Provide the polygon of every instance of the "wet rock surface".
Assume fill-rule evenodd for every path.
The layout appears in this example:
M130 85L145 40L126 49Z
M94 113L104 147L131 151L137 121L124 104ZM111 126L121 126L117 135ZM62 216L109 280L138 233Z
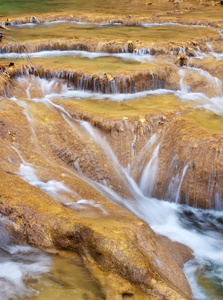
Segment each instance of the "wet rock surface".
M222 208L223 190L223 162L222 116L218 120L218 126L205 123L205 118L199 108L222 96L222 60L219 55L222 51L221 31L223 24L218 12L219 7L212 6L208 3L192 5L174 1L160 10L156 1L144 4L135 15L120 16L109 14L97 15L78 12L27 15L23 17L2 18L2 27L7 26L11 33L18 26L30 23L35 26L42 26L46 22L62 21L88 23L108 28L127 26L127 30L144 27L151 23L177 23L190 26L195 25L188 34L176 36L171 40L164 35L158 40L150 34L130 37L102 38L97 34L93 37L88 33L82 36L80 27L75 34L67 33L65 37L41 37L31 40L29 34L21 36L22 42L9 41L0 44L1 54L25 53L25 58L16 60L5 57L1 59L0 80L1 89L0 128L1 153L0 192L0 212L14 222L8 230L15 242L39 247L70 250L78 253L100 287L105 299L192 299L191 289L182 270L184 262L192 258L190 249L154 233L148 225L126 210L129 201L133 201L133 192L124 174L130 165L130 174L139 187L143 172L158 148L159 160L155 181L147 195L166 200L207 209ZM69 51L74 50L108 54L124 54L131 55L118 71L112 69L113 61L91 64L85 60L72 65L70 60L62 61L58 58L30 58L31 54L54 50ZM124 199L126 204L115 205L107 200L112 192ZM79 94L70 98L66 95L72 90L90 93L85 98ZM146 55L148 60L130 64L130 60ZM157 141L150 147L145 146L155 134ZM52 192L53 184L61 187L61 194ZM215 119L219 109L214 106L210 108ZM134 98L134 94L150 90L148 94ZM53 98L51 87L56 94L63 97ZM207 19L208 11L213 14L211 20ZM144 7L151 13L145 17ZM168 90L159 94L150 91ZM182 93L188 94L189 100L182 97ZM44 78L48 80L47 88L43 83ZM133 98L129 100L125 94L130 94ZM203 96L197 100L199 92ZM151 180L148 176L148 187ZM118 95L123 98L113 98Z
M170 299L184 299L190 297L190 289L181 269L183 262L191 257L190 251L182 245L171 242L164 238L156 236L146 224L122 209L117 207L103 199L102 204L110 215L106 217L97 213L97 218L85 217L60 205L38 189L29 185L15 176L1 172L1 196L0 205L2 214L9 217L14 224L10 230L12 238L17 242L24 242L33 246L73 250L81 255L86 265L100 284L106 297L112 294L116 297L128 294L134 295L140 299L146 298L155 299L166 296ZM167 265L171 263L175 273L168 273ZM131 228L125 224L132 223ZM168 244L169 252L165 251Z

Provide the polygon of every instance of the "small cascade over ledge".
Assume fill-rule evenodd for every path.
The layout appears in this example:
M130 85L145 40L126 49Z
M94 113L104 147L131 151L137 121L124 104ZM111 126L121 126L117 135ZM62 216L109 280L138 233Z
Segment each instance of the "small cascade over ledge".
M222 32L206 22L191 19L186 22L179 17L182 24L176 24L175 12L154 17L125 15L119 17L110 16L78 15L44 16L29 16L9 22L10 30L3 37L13 40L0 45L1 70L0 75L1 94L0 99L0 179L0 208L4 218L0 217L0 257L10 261L2 263L2 277L11 291L10 285L18 287L20 297L32 296L34 291L27 288L26 279L48 278L45 285L66 285L65 289L76 292L70 278L65 280L60 271L51 273L51 261L59 254L45 254L11 244L9 235L14 237L17 242L28 243L33 246L54 249L63 249L77 252L100 286L100 291L79 292L82 298L100 299L116 297L122 299L133 297L144 300L151 297L177 299L193 298L205 300L214 299L220 300L223 280L222 240L223 178L223 87ZM21 276L7 275L7 265L20 272ZM155 5L141 3L144 11L156 9ZM27 275L27 261L23 254L27 252L32 261L28 263L31 272ZM20 266L14 257L14 249L19 249ZM12 297L3 288L3 297ZM8 224L10 218L10 225L6 231L2 224ZM192 12L182 10L182 15ZM43 286L41 290L49 289Z
M177 90L177 84L173 87L172 82L168 82L168 78L165 78L164 74L157 74L153 72L153 70L135 72L135 74L129 75L115 75L113 76L108 73L97 73L89 75L80 70L81 71L75 71L67 70L59 71L42 67L27 67L22 66L21 68L16 68L10 71L10 76L13 77L27 76L32 74L41 78L52 79L54 78L66 81L71 87L80 90L87 91L91 91L95 93L112 94L124 93L128 94L146 91L150 90L169 89Z

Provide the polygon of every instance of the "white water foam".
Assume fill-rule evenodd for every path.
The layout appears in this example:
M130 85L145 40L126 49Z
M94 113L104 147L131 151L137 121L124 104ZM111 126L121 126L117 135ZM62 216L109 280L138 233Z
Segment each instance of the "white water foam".
M86 199L83 199L79 200L77 202L67 203L66 206L75 210L89 209L87 208L90 206L100 210L103 214L108 215L110 214L105 210L101 204L97 203L93 200L92 199L88 200Z
M210 54L211 55L216 58L217 62L218 61L223 59L223 53L221 53L209 52Z
M113 191L106 187L98 185L98 189L109 199L114 202L124 205L126 208L149 224L156 233L167 236L172 240L186 245L192 249L195 258L184 265L184 270L193 292L195 299L199 300L222 299L214 294L217 289L222 289L223 283L223 241L222 228L223 212L206 211L163 201L152 198L145 197L136 184L133 184L131 188L135 188L134 201L130 199L124 199ZM210 291L204 287L206 286L199 283L203 277L208 283L213 285L213 291Z
M180 90L175 91L171 90L163 89L150 90L134 93L126 93L104 94L97 92L90 91L86 90L76 90L66 85L61 83L57 80L49 80L37 78L33 78L34 82L37 82L43 94L43 98L35 98L29 99L33 101L44 103L49 105L52 104L56 107L57 106L51 102L55 99L80 99L102 100L119 102L135 100L140 98L144 98L151 95L163 95L172 94L176 96L176 101L196 102L196 108L207 110L212 112L218 115L223 115L223 96L218 96L210 98L203 93L190 92L190 87L184 86L182 78L183 78L185 70L183 68L180 72L181 79L180 80ZM25 107L24 113L27 114L26 105L21 103L22 102L14 97L9 98L14 101L21 106ZM219 88L219 81L215 82L213 79L213 84L216 85L216 93L222 93L221 86ZM27 82L28 78L18 78L17 81L22 83ZM32 126L32 123L29 116L27 115L28 120ZM59 88L59 92L55 92L55 88ZM28 94L29 89L27 89L27 96L30 97L29 92ZM64 111L65 114L69 114L68 113ZM35 128L31 126L32 130ZM59 108L63 109L62 107Z
M4 261L0 261L0 296L1 300L12 299L23 299L32 295L36 293L31 286L27 286L27 283L30 279L31 281L36 280L41 277L41 275L50 271L50 259L42 254L40 252L29 247L28 250L22 247L10 246L5 251L9 252L8 257L4 257ZM11 254L10 252L15 252L15 250L18 250L16 254Z
M196 259L187 263L184 268L194 294L196 299L221 299L215 296L210 296L203 285L199 285L200 278L206 278L217 289L223 285L223 275L221 271L223 268L223 238L222 234L223 212L205 211L159 200L145 196L143 188L132 179L129 172L122 167L117 158L105 139L87 122L83 121L81 126L102 150L109 161L111 161L117 174L121 174L120 179L120 184L124 184L128 187L132 197L131 199L124 199L113 190L106 185L91 181L82 174L80 176L94 187L103 195L112 201L124 206L147 223L158 233L165 235L175 241L180 242L190 247L193 251ZM38 186L38 180L33 173L26 169L23 174L21 169L21 176L34 183ZM180 188L187 169L186 165L176 192L176 195L180 193ZM45 98L41 99L42 102L52 100L55 95L55 93L51 99L50 94ZM142 172L146 177L151 176L149 167L146 173L145 168ZM159 162L158 149L155 158ZM46 183L39 183L44 188ZM86 203L80 202L79 205L86 205ZM178 93L183 95L183 91L178 91ZM43 79L42 84L48 83ZM201 274L199 279L199 270L201 270ZM66 88L62 93L67 93ZM67 118L71 118L67 112ZM64 113L59 106L59 110ZM199 93L199 96L205 97Z
M153 153L149 161L145 167L142 173L139 186L144 195L149 197L151 196L156 182L156 178L158 166L158 156L160 144L158 144Z
M181 24L176 22L162 23L157 23L131 24L127 24L127 25L120 22L114 22L100 23L84 22L69 20L56 20L54 21L45 22L39 23L41 22L32 23L34 22L20 24L16 23L12 24L12 26L19 27L25 27L44 26L48 26L56 24L64 23L68 23L73 24L86 26L91 25L91 26L104 27L116 26L125 27L143 27L148 28L157 27L162 26L160 27L170 26L177 27L175 26L188 27L208 27L210 26L200 25L193 25ZM220 31L219 34L221 34Z
M215 89L217 96L223 96L222 86L222 82L218 78L213 76L208 72L204 70L198 68L192 67L184 67L184 68L179 70L180 80L180 91L181 91L185 94L187 94L189 92L190 88L189 86L185 86L183 82L187 74L193 73L197 73L198 74L206 80L212 85L213 89Z
M12 26L17 27L33 27L37 26L41 27L46 26L52 26L56 24L70 23L71 24L83 26L94 26L99 27L116 26L125 26L120 23L100 23L84 22L68 20L54 20L56 21L40 22L35 22L37 23L32 22L20 24L17 22L18 23L13 23Z
M211 76L208 72L197 68L193 68L185 67L179 71L180 79L180 90L174 92L174 93L177 97L178 95L179 101L192 101L197 103L197 108L208 110L213 112L218 115L223 115L223 95L222 82L216 77ZM184 85L184 80L187 71L191 72L197 72L207 80L207 82L211 83L212 86L215 91L216 95L216 96L212 97L208 97L208 96L201 92L190 92L190 86L188 86Z
M185 72L183 68L180 72L181 79L180 80L180 90L175 91L171 90L163 89L150 90L134 93L124 93L106 94L85 90L76 90L70 87L66 84L61 83L57 80L49 80L32 77L34 82L38 84L43 94L43 98L35 98L29 99L36 102L46 103L44 104L49 105L53 105L56 107L58 106L52 102L55 99L85 99L98 100L113 101L118 102L135 100L140 98L144 98L151 95L163 95L172 94L176 96L176 101L191 102L197 103L195 107L209 111L221 116L223 115L223 96L216 96L210 98L203 93L194 92L190 92L190 87L184 86L182 77L183 79ZM31 126L32 131L34 132L34 128L26 108L26 104L19 100L14 97L10 98L19 105L24 107L24 112ZM216 85L216 92L222 94L222 90L219 81L213 80L213 85ZM28 82L28 78L18 78L17 81L23 83ZM27 94L28 98L30 97L29 92L30 84L27 90ZM63 110L66 115L70 115L63 109L60 105L60 109ZM56 93L55 90L59 90Z
M51 180L44 182L36 175L35 170L33 166L29 164L22 163L20 166L18 175L26 181L32 185L40 189L50 196L64 205L74 210L78 210L87 209L88 207L92 207L102 212L103 214L108 215L109 213L104 209L102 205L94 200L90 199L81 199L77 201L73 202L67 202L67 200L72 201L80 198L80 196L74 191L69 188L62 182L55 180Z
M50 180L45 182L41 180L40 179L35 173L35 169L30 165L29 164L21 163L18 175L26 181L32 185L44 191L44 192L63 204L67 204L67 195L69 195L69 198L72 197L76 198L77 196L79 199L79 195L75 192L74 192L63 183L59 181L55 180Z
M99 92L95 92L87 90L82 90L74 89L70 87L66 84L61 83L60 81L55 79L49 80L38 78L32 77L34 85L36 82L43 94L43 98L35 98L29 99L36 102L41 102L43 103L51 100L60 98L61 99L80 99L105 100L118 102L132 100L139 98L145 97L149 95L157 95L170 94L174 94L174 91L163 89L151 90L134 93L124 93L104 94ZM29 78L19 78L16 80L22 84L28 82ZM59 92L55 92L55 89L59 87ZM16 100L13 96L12 99ZM28 98L30 96L27 94Z
M146 27L147 28L159 26L163 27L168 26L172 26L173 28L177 26L186 27L207 27L209 26L197 25L192 25L182 24L175 22L170 22L168 23L150 23L139 25L140 26Z
M32 287L32 282L40 279L42 275L50 271L51 265L51 259L39 250L32 248L28 246L22 246L14 245L11 241L8 235L7 230L4 229L5 225L10 222L9 220L0 216L0 300L6 300L10 299L14 300L19 299L24 299L37 293Z
M149 61L151 61L152 57L150 54L144 54L145 51L136 51L133 53L110 53L96 52L92 52L76 50L53 50L49 51L43 51L30 53L28 54L29 58L41 58L60 57L64 57L68 56L75 57L81 57L90 59L94 59L106 57L114 57L119 58L123 60L136 61L143 63L145 63ZM0 59L15 59L19 58L23 59L27 59L27 53L0 53Z
M129 172L125 172L118 161L114 156L114 152L110 153L111 149L108 151L105 139L102 144L94 128L90 128L91 136L108 156L111 154L112 160L114 160L118 173L122 172L125 177L123 182L128 183L129 189L134 199L124 199L113 190L108 187L92 181L93 186L101 192L106 197L112 201L121 204L148 223L156 232L167 236L171 239L182 243L190 247L194 252L195 259L185 265L185 271L196 299L210 299L208 293L203 286L198 285L199 276L197 274L198 270L207 268L210 264L214 266L210 272L207 270L204 276L209 277L211 283L214 276L217 278L217 283L212 283L219 287L223 282L223 276L222 272L215 273L214 268L221 269L223 266L223 249L222 251L223 242L219 242L219 237L223 241L221 232L223 216L223 212L205 211L159 200L144 196L144 191L134 181L130 176ZM187 164L183 170L180 182L176 194L178 196L187 168ZM144 169L145 176L148 176ZM219 231L215 229L219 226ZM157 155L153 155L158 158ZM145 169L147 169L148 164Z

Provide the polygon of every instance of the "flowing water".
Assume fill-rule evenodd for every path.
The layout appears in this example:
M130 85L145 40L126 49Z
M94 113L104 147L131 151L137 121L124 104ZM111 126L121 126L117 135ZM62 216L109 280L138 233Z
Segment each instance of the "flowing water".
M13 79L13 89L8 88L1 100L12 108L18 108L26 119L30 132L30 150L33 156L37 157L47 164L47 168L39 164L27 154L23 146L14 142L9 153L8 161L15 174L43 191L62 204L76 211L85 211L89 206L105 215L110 214L94 199L82 199L75 187L58 178L58 174L64 174L70 178L80 178L109 200L123 206L149 224L154 231L189 246L194 251L194 259L185 264L184 270L196 299L223 299L223 225L222 200L215 194L215 210L202 210L181 204L180 193L185 176L189 169L186 162L181 172L176 169L175 175L171 180L165 201L151 197L156 183L159 161L159 153L162 137L159 132L155 132L136 156L133 141L131 147L132 162L124 167L106 137L88 122L73 117L69 111L69 104L95 114L102 112L114 117L119 117L127 114L134 117L144 110L161 112L185 107L185 117L195 122L203 128L215 133L223 133L223 99L222 80L201 68L188 65L177 69L177 86L164 88L162 81L154 81L153 88L139 90L125 87L121 90L116 81L111 82L112 89L103 91L93 85L91 89L85 84L74 85L66 78L62 80L56 74L52 80L29 75ZM54 299L104 299L78 258L72 252L44 253L33 248L14 245L7 234L7 220L2 217L0 221L0 273L1 299ZM178 41L190 39L195 33L205 38L212 32L212 28L205 28L175 25L134 27L118 26L100 26L89 24L77 24L65 23L15 27L9 35L21 42L31 40L74 37L78 39L94 38L98 40L120 38L126 41L136 38L147 41ZM29 54L33 64L48 64L57 68L77 68L99 72L127 73L134 69L141 71L154 65L160 65L160 58L152 56L149 51L141 53L127 53L125 48L122 53L108 53L53 49L48 51L33 52ZM114 191L103 176L92 178L82 166L80 161L76 160L71 168L55 163L44 145L44 136L51 136L56 139L60 128L79 141L88 154L89 160L94 168L104 169L104 160L114 179L118 178L120 187L125 187L128 193L125 198L123 194ZM14 1L16 13L37 12L43 9L54 10L51 5L58 4L56 11L69 5L58 1L46 2L34 1L32 9L27 6L25 0L20 3ZM0 53L1 63L6 64L18 57L18 64L23 62L26 55L22 58L18 53ZM210 53L202 53L198 48L197 56L200 61L209 55L220 61L222 53L215 53L210 46ZM7 1L1 3L3 13L8 13L9 9ZM139 179L135 180L133 174L134 166L138 166ZM82 10L88 9L89 4L82 0ZM168 66L174 65L170 57L166 57ZM106 9L113 7L114 0L109 2ZM151 151L150 159L146 154ZM77 1L70 1L73 6ZM175 168L175 157L172 162Z
M79 257L72 253L60 251L57 252L53 251L44 252L28 246L18 246L13 243L7 233L7 228L10 224L10 221L0 216L0 288L0 297L2 300L11 299L61 299L83 299L86 297L92 299L103 299L103 297L89 274L84 267Z
M30 84L28 79L17 79L21 85L28 84L30 90L32 85L37 86L42 90L42 98L31 98L28 89L26 91L26 97L20 99L13 97L8 99L25 108L24 113L28 119L34 120L35 110L35 106L32 107L33 102L38 103L42 106L46 107L49 115L56 114L57 118L61 115L63 120L75 131L79 130L81 135L86 135L93 140L96 145L113 165L114 171L119 177L120 185L126 185L130 192L134 201L126 200L109 188L105 182L101 184L93 182L84 175L80 167L76 164L76 169L81 177L88 181L95 188L113 202L123 205L132 212L144 220L158 233L163 234L190 247L194 252L196 258L185 265L185 271L194 293L196 299L221 299L221 291L223 276L221 271L223 266L223 259L222 246L220 241L222 238L222 220L223 216L220 211L204 211L197 209L179 205L180 200L179 193L184 176L187 171L187 165L184 169L178 180L174 179L177 184L172 188L171 195L175 194L174 200L177 204L150 198L156 179L157 166L159 162L159 139L154 135L145 146L145 148L135 159L140 164L149 148L155 146L154 151L151 158L142 170L140 182L136 183L131 177L131 165L128 170L123 168L108 143L88 122L75 120L70 115L62 106L54 104L55 100L62 99L62 103L69 96L70 101L74 101L77 96L72 95L72 90L64 84L60 93L55 93L55 81L50 83L44 79L32 78ZM36 174L36 166L24 161L15 144L15 149L21 159L21 163L18 170L18 175L31 184L41 189L58 201L69 206L73 209L84 209L85 205L94 205L98 206L98 204L91 200L79 200L74 206L69 202L72 195L76 196L76 191L55 179L53 173L49 172L52 179L46 182L42 181ZM91 97L89 92L75 91L83 97L87 98ZM154 101L148 95L144 100L144 102ZM110 100L115 99L116 95L110 95ZM34 130L37 125L36 119L33 124ZM107 213L102 207L98 207L102 212ZM121 108L116 104L116 111ZM179 91L178 100L180 102L180 92ZM133 96L139 99L139 94ZM38 135L35 142L38 144ZM41 110L46 114L45 108ZM110 101L105 104L110 106ZM55 107L56 111L52 112ZM177 101L176 97L173 101ZM96 93L95 97L98 98Z

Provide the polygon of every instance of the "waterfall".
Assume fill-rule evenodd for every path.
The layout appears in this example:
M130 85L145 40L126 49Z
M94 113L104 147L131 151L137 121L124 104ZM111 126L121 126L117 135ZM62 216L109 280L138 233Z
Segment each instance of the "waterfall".
M188 167L187 164L183 169L181 177L177 191L175 199L175 202L177 203L181 202L179 201L180 199L180 192L184 177Z
M151 157L151 158L144 169L142 173L139 185L140 189L146 197L147 196L151 196L155 185L156 184L156 180L158 165L158 155L160 144L159 143L155 149Z
M197 270L202 270L201 277L203 278L212 276L213 270L208 271L210 264L219 270L223 267L223 257L221 241L222 237L221 228L222 226L221 221L223 217L222 211L203 211L199 209L192 208L178 204L180 201L180 192L188 167L186 163L182 171L177 176L177 168L175 172L174 190L173 191L175 203L159 200L152 198L154 188L156 184L156 179L159 162L160 136L154 133L141 150L136 155L133 161L139 169L141 176L138 185L133 179L130 172L123 167L105 137L98 132L90 123L73 119L67 110L58 104L54 103L54 99L71 99L79 94L79 99L89 96L89 92L72 90L65 85L58 87L55 80L49 83L46 79L37 79L43 98L33 98L30 92L31 88L27 91L27 97L29 100L24 107L33 102L46 106L49 111L61 116L61 120L67 123L69 127L77 133L86 138L91 139L113 167L113 169L119 177L121 184L125 184L132 196L125 198L107 185L106 180L100 183L92 180L82 173L82 172L76 160L76 169L79 174L78 176L93 187L101 194L111 201L123 206L137 216L146 222L159 234L165 235L171 239L182 243L190 247L194 251L195 259L185 265L184 269L192 288L194 294L197 299L207 299L205 287L198 285L199 278L197 275ZM18 175L31 184L39 188L64 205L75 210L83 210L87 207L92 207L97 210L105 216L109 213L94 199L82 199L75 190L75 186L69 187L62 182L54 178L54 173L51 171L51 179L44 181L38 175L38 170L36 166L27 163L14 144L13 148L22 160L18 171ZM216 208L221 209L221 202L219 196L216 191L215 198ZM223 279L221 272L216 272L215 276L220 283ZM144 164L147 154L154 149L148 162ZM76 173L66 169L70 176L77 176ZM12 100L21 105L16 98ZM111 99L117 95L110 95ZM31 111L29 116L32 121ZM131 172L131 164L129 168ZM60 166L61 169L65 168Z
M222 33L214 35L214 29L207 26L203 32L203 27L172 23L161 24L157 23L139 24L140 18L134 21L130 14L126 14L124 20L129 27L119 21L104 21L99 24L96 16L94 24L87 21L90 16L64 16L56 21L52 19L48 22L28 17L28 24L12 23L11 35L16 34L23 38L25 46L11 43L2 45L0 52L0 58L8 64L13 59L18 66L12 74L4 95L1 118L7 121L0 123L2 135L1 143L10 149L9 154L2 153L2 170L20 178L44 192L64 206L87 215L88 207L105 218L110 214L99 201L100 196L91 197L88 188L105 197L112 202L125 208L148 224L157 233L190 247L195 257L184 265L184 270L193 292L195 298L201 300L222 299L223 271L223 218L222 179L217 178L216 169L211 173L207 193L207 209L209 199L214 199L215 210L203 210L182 205L181 195L190 171L190 165L186 159L181 162L181 168L176 167L177 155L174 148L165 150L170 152L172 179L165 184L166 200L155 198L159 183L158 178L160 169L165 171L167 179L171 175L163 168L164 160L160 157L162 136L170 123L192 111L212 114L220 119L223 115L223 96L221 70L214 72L211 60L221 64L223 54L214 52L220 49L219 37L222 38ZM50 276L57 285L65 282L70 290L76 290L69 282L49 273L52 263L52 258L33 248L13 245L5 225L11 221L0 216L0 299L24 299L34 294L32 280L39 279L43 274L47 274L46 285L51 286ZM192 32L192 37L198 36L200 41L204 37L205 44L199 48L198 44L187 37L185 43L177 39L177 29L185 34L189 28ZM22 48L30 51L28 55L37 65L45 62L45 66L24 68L24 62L19 70L19 59L27 59L27 53L20 54ZM15 117L15 129L18 133L16 140L10 139L9 133L13 127L10 112L17 105L22 113ZM180 68L176 62L176 57L180 50L188 59L188 65ZM122 162L119 157L123 158L122 150L123 140L127 144L128 152ZM24 132L28 132L28 140L23 144L22 137ZM169 35L175 35L177 42L169 41ZM20 120L25 116L25 122L20 132ZM84 183L84 188L77 186L77 179ZM139 124L141 114L147 122ZM124 134L127 129L130 138L125 140ZM60 41L60 32L68 39ZM213 141L204 138L205 144ZM40 38L34 42L29 41L36 37ZM200 128L201 135L207 129ZM153 33L157 41L153 42ZM213 150L217 148L213 142Z

